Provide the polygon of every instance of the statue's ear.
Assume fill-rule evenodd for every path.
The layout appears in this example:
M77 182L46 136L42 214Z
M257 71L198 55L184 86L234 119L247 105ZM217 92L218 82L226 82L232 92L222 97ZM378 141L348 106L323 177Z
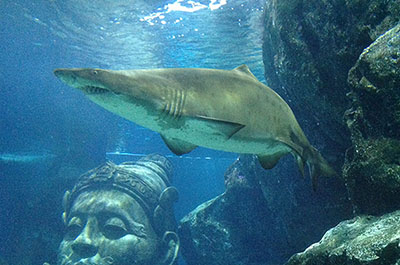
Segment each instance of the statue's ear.
M168 232L165 232L162 239L163 247L163 253L164 257L162 257L162 265L172 265L176 261L178 254L180 243L178 235L174 232L170 231L166 231Z
M67 212L69 211L70 201L71 193L68 189L64 194L62 203L63 207L62 219L64 223L64 225L67 225Z

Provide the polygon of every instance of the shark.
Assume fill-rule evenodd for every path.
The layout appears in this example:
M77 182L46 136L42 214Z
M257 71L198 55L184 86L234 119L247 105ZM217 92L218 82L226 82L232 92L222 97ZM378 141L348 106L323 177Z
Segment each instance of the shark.
M91 101L116 114L139 125L159 133L170 150L177 155L182 155L190 152L198 146L229 152L256 155L262 167L269 170L277 164L280 158L288 154L293 154L302 175L304 175L304 166L308 166L314 189L316 188L318 176L335 176L334 171L316 148L310 144L288 104L273 90L258 80L246 65L242 65L232 70L197 68L170 68L131 70L111 70L91 68L55 68L54 73L62 82L83 92Z

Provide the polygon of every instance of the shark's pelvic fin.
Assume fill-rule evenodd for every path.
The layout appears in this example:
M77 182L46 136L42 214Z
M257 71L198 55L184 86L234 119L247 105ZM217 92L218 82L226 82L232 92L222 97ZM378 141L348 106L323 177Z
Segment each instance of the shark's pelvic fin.
M248 66L244 64L240 66L233 69L235 71L239 71L243 73L245 73L245 74L250 76L258 81L258 80L253 74L250 70Z
M197 115L196 118L201 121L205 123L212 131L209 133L214 133L216 132L225 136L227 140L229 139L235 134L243 128L245 127L245 125L220 119L209 117Z
M264 169L272 169L277 164L279 160L282 156L282 154L275 154L271 155L257 155L258 158L261 165Z
M196 148L197 146L192 144L178 139L172 138L168 138L162 135L161 136L165 143L171 151L175 154L179 156L190 152Z

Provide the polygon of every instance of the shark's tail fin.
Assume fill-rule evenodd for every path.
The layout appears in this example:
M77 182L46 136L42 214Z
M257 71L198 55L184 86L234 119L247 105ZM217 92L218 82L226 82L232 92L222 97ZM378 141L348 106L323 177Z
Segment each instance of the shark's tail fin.
M317 184L319 175L320 176L333 176L337 174L334 170L322 156L317 149L311 146L310 145L310 149L305 152L306 163L307 163L310 173L312 181L314 192L317 188Z

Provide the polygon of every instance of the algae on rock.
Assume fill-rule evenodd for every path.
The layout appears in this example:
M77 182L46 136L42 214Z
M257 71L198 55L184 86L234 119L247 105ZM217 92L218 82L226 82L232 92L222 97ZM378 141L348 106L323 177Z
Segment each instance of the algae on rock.
M350 145L348 132L343 120L343 114L348 107L349 102L346 97L349 87L346 81L349 70L356 62L361 52L386 31L395 26L400 19L400 1L396 0L383 1L379 0L364 1L360 0L329 0L313 1L291 0L272 0L265 3L263 58L266 78L268 85L282 95L288 102L306 133L314 144L321 149L329 161L340 166L344 160L342 154Z
M395 265L400 263L400 210L380 217L366 216L360 216L353 219L342 222L334 228L328 231L320 241L312 245L303 252L295 255L285 264L288 265L363 265Z
M282 169L277 168L272 171L265 171L259 164L256 156L242 156L226 171L225 178L226 192L212 200L205 203L198 207L180 221L179 232L182 244L182 252L188 265L220 265L224 264L239 265L271 265L282 264L294 254L321 238L325 231L342 220L351 217L351 207L345 195L345 188L340 186L333 178L320 180L320 189L316 192L312 192L310 180L306 181L300 178L297 169L287 170L293 162L289 157L279 163L285 163Z
M400 205L400 71L400 23L380 37L363 52L354 67L350 70L348 80L352 88L348 95L352 100L352 108L346 111L346 121L351 133L353 147L346 153L346 162L343 168L343 173L356 213L379 214L399 209Z

